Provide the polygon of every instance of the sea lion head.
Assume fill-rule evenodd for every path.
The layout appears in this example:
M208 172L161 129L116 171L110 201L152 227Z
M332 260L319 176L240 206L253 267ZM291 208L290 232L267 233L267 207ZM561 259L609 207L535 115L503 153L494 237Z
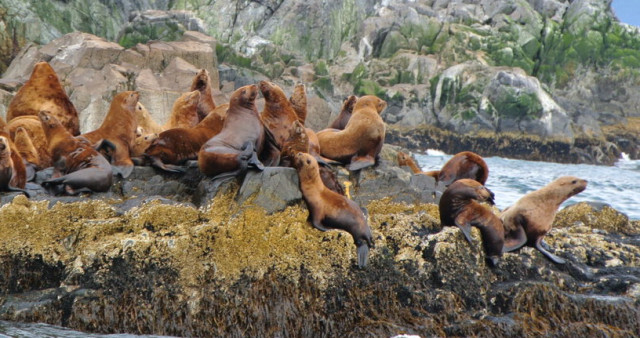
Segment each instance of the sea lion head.
M318 164L315 158L309 154L305 152L297 152L294 157L293 164L294 168L297 170L300 177L300 181L312 181L316 179L319 175L319 169Z
M126 91L117 94L114 98L113 102L120 102L120 105L124 110L132 112L136 112L137 106L138 106L139 94L137 91Z
M266 101L278 101L278 98L287 98L284 92L279 86L272 82L266 81L259 81L259 88Z
M357 99L353 110L361 109L365 107L369 107L374 109L380 114L387 106L387 102L373 95L367 95Z
M251 84L253 85L248 85L237 89L232 95L230 99L230 106L233 105L240 106L251 109L255 108L255 100L257 96L258 88L255 84Z
M56 73L53 69L47 62L43 61L36 63L32 72L30 80L33 79L40 79L45 80L52 85L56 85L61 88L60 82Z
M350 113L352 112L356 102L357 102L358 98L356 96L352 95L350 95L343 103L343 105L342 110L347 112Z
M142 137L140 136L144 135L144 128L143 128L139 126L136 129L136 131L135 136L138 137Z
M572 176L563 176L548 184L557 188L561 194L563 194L566 199L578 194L586 189L588 181Z
M409 155L403 152L400 152L400 150L397 154L397 158L399 166L404 166L408 164L411 159Z
M4 136L0 136L0 158L4 158L8 155L10 155L10 150L9 143L8 139Z
M193 80L192 85L190 89L193 91L194 90L201 91L205 89L209 86L210 82L209 72L205 69L201 69L196 75Z
M493 205L493 200L494 194L482 184L474 180L470 179L461 179L456 181L449 186L445 192L449 191L450 193L455 195L458 199L465 200L476 200L482 202L488 202Z
M38 118L39 118L43 129L45 133L51 130L56 129L62 127L62 126L58 119L54 116L48 111L44 110L41 110L38 114Z

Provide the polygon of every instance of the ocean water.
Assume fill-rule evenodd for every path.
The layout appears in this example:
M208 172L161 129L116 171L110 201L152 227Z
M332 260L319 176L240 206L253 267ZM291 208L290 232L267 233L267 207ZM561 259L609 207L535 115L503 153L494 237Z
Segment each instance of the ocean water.
M588 181L588 185L586 190L566 201L560 208L579 202L588 201L607 204L619 211L624 213L631 219L640 221L640 160L629 160L625 155L613 166L602 166L583 164L563 164L509 159L498 157L484 157L489 169L489 175L486 186L495 193L495 201L498 208L503 209L511 205L526 193L541 188L558 177L568 175L579 177ZM439 170L452 156L436 150L428 150L426 155L419 154L415 155L419 165L424 171L433 170Z

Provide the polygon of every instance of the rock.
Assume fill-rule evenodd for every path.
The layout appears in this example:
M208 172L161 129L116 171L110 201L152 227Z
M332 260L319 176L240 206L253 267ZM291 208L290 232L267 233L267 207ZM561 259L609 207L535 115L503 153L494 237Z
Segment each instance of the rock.
M251 203L261 207L269 214L276 212L283 211L286 207L297 203L302 200L302 195L299 186L298 176L295 168L271 167L267 167L262 171L258 171L250 170L248 171L238 192L237 201L242 204L251 199Z

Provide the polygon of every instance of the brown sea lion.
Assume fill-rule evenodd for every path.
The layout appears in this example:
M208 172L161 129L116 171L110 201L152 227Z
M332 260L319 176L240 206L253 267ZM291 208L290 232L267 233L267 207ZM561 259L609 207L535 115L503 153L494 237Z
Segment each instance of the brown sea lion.
M480 155L469 151L465 151L456 154L444 164L438 176L438 181L444 183L445 185L449 185L459 179L466 178L474 179L483 185L485 184L488 177L489 171L486 163Z
M502 253L504 242L504 228L501 220L492 212L487 208L478 203L486 201L493 205L493 194L485 187L477 181L470 179L461 179L451 184L444 192L439 203L440 218L442 226L457 226L462 232L469 243L472 243L471 233L471 225L480 229L484 248L487 255L487 259L490 264L495 266Z
M368 95L358 99L356 103L351 117L344 130L328 129L323 130L317 133L320 145L321 155L325 157L348 165L348 169L352 171L359 170L374 165L377 157L381 150L385 137L385 124L379 114L386 106L386 102L376 96Z
M56 117L45 111L40 111L39 118L48 141L49 151L52 155L54 166L54 171L51 178L43 182L42 186L49 191L58 194L63 192L72 195L84 192L103 192L108 190L112 183L112 171L111 166L107 160L90 145L72 136L61 124Z
M16 143L16 132L18 128L23 128L28 135L34 147L38 154L38 159L39 159L37 167L38 170L52 166L51 156L48 151L48 147L47 140L38 116L25 115L12 119L7 125L10 136ZM18 151L22 154L25 150L19 148Z
M265 125L273 134L278 145L282 147L290 135L291 127L294 121L298 120L298 117L290 102L287 98L283 90L277 85L271 82L265 81L259 81L259 88L265 99L264 110L260 113L260 117Z
M197 110L198 104L200 100L200 91L190 91L192 92L183 93L174 103L170 117L163 127L164 130L175 128L188 128L195 127L200 121Z
M398 165L402 167L403 166L407 166L411 169L414 174L423 174L432 177L437 181L440 171L429 171L425 172L420 169L413 158L409 154L399 151L397 154Z
M40 159L38 152L31 139L27 131L22 127L18 127L15 132L14 141L15 146L23 160L25 165L26 171L26 177L27 181L31 181L35 176L36 171L41 168Z
M100 127L94 131L81 135L85 139L94 144L98 144L104 140L108 140L115 146L115 150L111 159L111 163L114 169L125 178L129 176L133 170L133 163L130 157L130 150L135 138L135 134L137 127L136 109L139 97L138 92L132 91L126 91L117 94L112 100L109 111Z
M185 169L174 166L182 164L189 160L193 160L197 159L198 153L203 145L210 139L216 135L221 131L224 124L224 117L229 106L228 104L224 104L217 107L204 119L193 128L172 128L161 133L154 139L150 143L144 152L144 156L152 165L169 172L183 172Z
M307 98L305 85L299 82L294 88L294 90L289 100L299 120L304 127L306 121L307 113Z
M273 136L261 121L255 102L258 91L257 85L248 85L238 89L232 94L222 130L203 145L198 154L198 165L201 172L208 176L213 176L217 178L235 176L244 173L250 165L261 170L265 165L269 166L276 165L279 161L280 150L276 145Z
M191 92L196 90L200 92L200 99L198 105L197 112L199 121L203 120L208 114L216 108L216 105L213 99L212 89L211 84L211 80L208 72L206 69L202 69L197 73L192 82L190 89Z
M40 110L48 110L74 135L80 135L78 114L74 106L68 97L59 80L57 75L51 66L46 62L40 62L35 65L30 78L18 91L11 101L8 108L7 115L7 121L11 121L15 117L26 115L32 115L37 117Z
M320 178L318 164L314 157L306 153L298 152L294 159L294 166L297 170L302 193L309 210L311 223L318 230L325 231L332 229L341 229L350 233L357 248L358 266L362 268L366 266L368 258L369 248L374 246L372 235L364 213L355 202L325 187Z
M352 114L353 109L357 100L356 96L350 95L343 103L343 105L339 114L329 125L328 128L333 129L343 130L347 124Z
M587 186L587 181L573 176L563 176L553 181L541 189L527 193L513 205L503 210L500 216L503 222L505 231L505 242L503 252L515 251L525 245L534 247L552 261L559 264L565 264L564 260L548 251L543 246L547 246L543 238L551 229L554 218L559 206L567 199L585 190Z
M10 142L11 142L7 136L0 136L0 191L16 191L23 192L28 197L30 197L28 193L24 190L24 186L26 183L26 177L19 178L18 175L26 175L23 162L19 155L16 161L16 156L12 156L13 151ZM22 164L22 169L16 168L16 164ZM21 181L23 181L21 187L17 186Z
M136 105L136 118L138 127L142 128L141 137L142 133L149 134L157 133L158 134L165 130L162 126L155 122L146 108L142 103L138 102ZM136 132L136 136L138 136L137 131Z
M157 139L160 134L148 134L140 136L137 136L132 147L131 152L131 157L136 158L141 157L155 139Z
M24 162L17 149L14 143L11 139L8 130L8 126L4 120L0 116L0 136L5 137L8 141L10 151L8 153L10 157L12 170L9 180L9 186L21 189L25 188L27 180L27 170L25 166Z

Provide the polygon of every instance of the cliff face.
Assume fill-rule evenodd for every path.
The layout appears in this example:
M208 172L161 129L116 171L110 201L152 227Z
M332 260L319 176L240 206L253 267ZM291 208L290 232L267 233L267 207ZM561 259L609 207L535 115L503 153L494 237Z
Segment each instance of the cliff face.
M432 1L308 1L282 0L255 2L233 1L39 1L18 1L0 0L0 19L6 29L0 37L5 65L29 42L45 44L67 32L78 30L95 34L129 48L152 39L171 41L179 39L185 31L194 30L217 39L217 54L224 67L221 82L233 86L267 77L289 87L298 80L308 84L314 94L327 102L314 104L319 114L330 115L339 109L341 101L347 95L377 94L390 103L383 117L391 125L413 128L426 123L460 134L497 133L528 135L565 142L569 147L579 147L584 138L600 142L596 150L582 149L584 161L594 163L612 163L622 150L637 155L632 139L619 136L611 126L624 126L640 117L638 69L640 65L640 34L637 28L620 24L612 14L609 0L526 0L460 2L444 0ZM416 137L410 132L402 132L409 137ZM318 122L314 129L325 127Z

